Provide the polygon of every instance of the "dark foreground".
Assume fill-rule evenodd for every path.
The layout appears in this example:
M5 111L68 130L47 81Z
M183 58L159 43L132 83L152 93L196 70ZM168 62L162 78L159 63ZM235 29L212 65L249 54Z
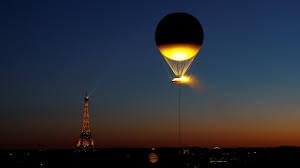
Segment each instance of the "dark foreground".
M49 167L53 168L60 167L84 167L88 168L92 167L117 168L123 168L127 167L132 168L255 168L262 167L267 168L280 167L284 168L295 167L300 167L300 148L284 147L278 148L245 148L225 149L187 148L182 149L171 148L145 149L98 149L92 152L80 152L72 150L4 150L0 151L0 167Z

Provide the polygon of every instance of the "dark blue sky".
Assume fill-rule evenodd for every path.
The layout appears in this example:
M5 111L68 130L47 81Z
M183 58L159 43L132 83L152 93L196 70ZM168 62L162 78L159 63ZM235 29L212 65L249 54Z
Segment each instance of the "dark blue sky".
M205 36L203 49L194 62L189 72L199 78L202 86L200 91L185 87L182 92L183 129L184 143L188 145L211 146L249 146L300 145L299 127L300 109L299 103L300 95L299 65L300 61L300 21L299 2L295 1L224 1L177 0L121 1L20 1L1 2L0 7L0 80L0 112L1 134L6 136L0 140L0 146L32 146L39 144L51 147L73 147L79 137L82 99L85 92L96 89L91 98L91 122L97 146L137 146L176 145L177 89L170 85L167 66L157 49L154 40L155 27L161 18L170 12L187 12L198 18L204 29Z

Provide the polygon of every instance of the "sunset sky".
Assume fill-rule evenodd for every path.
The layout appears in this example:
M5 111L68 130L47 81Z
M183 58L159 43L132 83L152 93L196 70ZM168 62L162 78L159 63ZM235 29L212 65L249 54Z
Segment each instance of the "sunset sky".
M300 145L300 21L299 2L290 0L281 1L255 0L250 1L222 0L156 0L142 1L138 0L80 1L45 1L35 0L29 1L0 1L0 109L0 148L28 148L42 146L53 148L70 148L75 146L80 134L82 108L85 91L91 92L90 105L91 125L96 147L134 147L175 146L177 142L177 103L178 89L171 85L167 66L155 45L154 34L156 26L162 17L173 12L188 12L200 21L204 30L204 42L203 47L188 73L197 77L201 84L196 88L183 87L181 91L182 123L182 140L184 145L207 147L218 146L228 147L247 146L259 146Z

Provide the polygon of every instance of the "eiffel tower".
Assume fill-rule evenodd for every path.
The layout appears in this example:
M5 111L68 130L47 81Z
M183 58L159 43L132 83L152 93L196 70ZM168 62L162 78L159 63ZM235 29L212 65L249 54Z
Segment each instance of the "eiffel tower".
M76 146L78 150L83 151L90 151L94 149L94 141L93 141L91 132L90 128L89 111L89 103L88 105L89 97L87 96L84 97L84 102L82 118L82 126L81 130L80 137Z

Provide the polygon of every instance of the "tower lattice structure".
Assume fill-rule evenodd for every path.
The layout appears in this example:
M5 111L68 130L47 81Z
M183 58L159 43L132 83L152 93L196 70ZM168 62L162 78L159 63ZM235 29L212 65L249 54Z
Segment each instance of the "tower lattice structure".
M92 136L92 134L90 128L89 108L89 98L90 97L86 96L84 98L84 103L82 117L82 126L79 140L78 141L77 145L76 145L79 150L90 150L94 149L94 142Z

